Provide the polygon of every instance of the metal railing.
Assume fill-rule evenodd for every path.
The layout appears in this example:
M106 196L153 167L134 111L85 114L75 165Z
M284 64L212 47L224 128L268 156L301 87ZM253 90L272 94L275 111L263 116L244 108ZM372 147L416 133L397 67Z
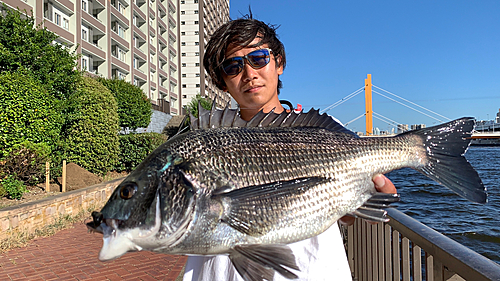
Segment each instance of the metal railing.
M424 280L428 281L461 280L500 280L500 265L436 231L395 209L389 209L388 214L391 220L387 223L371 224L364 220L356 219L355 223L347 228L347 253L353 279L359 281L391 280L416 281Z

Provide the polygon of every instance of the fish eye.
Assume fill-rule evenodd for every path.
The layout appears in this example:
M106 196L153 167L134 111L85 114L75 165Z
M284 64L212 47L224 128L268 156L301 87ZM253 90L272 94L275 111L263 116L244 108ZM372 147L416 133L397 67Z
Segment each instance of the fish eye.
M127 200L133 197L133 196L137 190L137 185L134 183L128 183L121 187L120 192L120 197L123 199Z

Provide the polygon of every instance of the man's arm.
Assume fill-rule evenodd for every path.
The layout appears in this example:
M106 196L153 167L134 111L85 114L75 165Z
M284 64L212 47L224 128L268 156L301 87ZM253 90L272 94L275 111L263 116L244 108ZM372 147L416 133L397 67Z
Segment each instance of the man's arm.
M397 193L397 190L394 185L388 178L381 174L380 174L373 176L373 181L377 190L378 191L384 193ZM351 216L347 215L340 219L340 222L344 225L352 225L354 222L355 218Z

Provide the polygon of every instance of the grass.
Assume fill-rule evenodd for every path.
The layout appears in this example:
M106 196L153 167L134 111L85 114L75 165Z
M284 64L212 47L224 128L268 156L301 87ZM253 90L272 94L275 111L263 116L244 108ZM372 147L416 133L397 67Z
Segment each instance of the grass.
M32 240L39 237L45 237L53 235L58 231L71 227L74 223L78 222L82 222L86 219L90 218L90 213L100 207L94 204L89 207L85 210L82 210L75 215L64 215L57 217L53 223L34 230L30 232L26 231L11 231L8 237L0 241L0 253L3 253L11 249L25 246Z

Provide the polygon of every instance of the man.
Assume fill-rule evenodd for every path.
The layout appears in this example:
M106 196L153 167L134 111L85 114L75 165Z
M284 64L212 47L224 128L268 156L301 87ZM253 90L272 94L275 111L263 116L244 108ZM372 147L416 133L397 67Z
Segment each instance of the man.
M239 103L240 115L244 120L249 120L261 110L268 112L274 109L277 114L285 110L279 100L278 95L282 84L278 77L283 73L286 63L286 58L283 44L278 39L274 28L260 21L248 17L228 22L219 28L212 36L207 45L204 60L204 66L215 84L221 89L230 93L233 98ZM294 243L289 245L295 255L297 264L302 271L295 273L299 276L299 280L352 280L340 233L337 225L333 225L325 232L315 237ZM243 280L236 271L227 256L205 257L189 257L186 266L184 280ZM389 193L397 192L394 186L384 175L377 175L373 180L378 191ZM354 219L346 216L340 220L349 225ZM277 272L273 280L287 280Z

